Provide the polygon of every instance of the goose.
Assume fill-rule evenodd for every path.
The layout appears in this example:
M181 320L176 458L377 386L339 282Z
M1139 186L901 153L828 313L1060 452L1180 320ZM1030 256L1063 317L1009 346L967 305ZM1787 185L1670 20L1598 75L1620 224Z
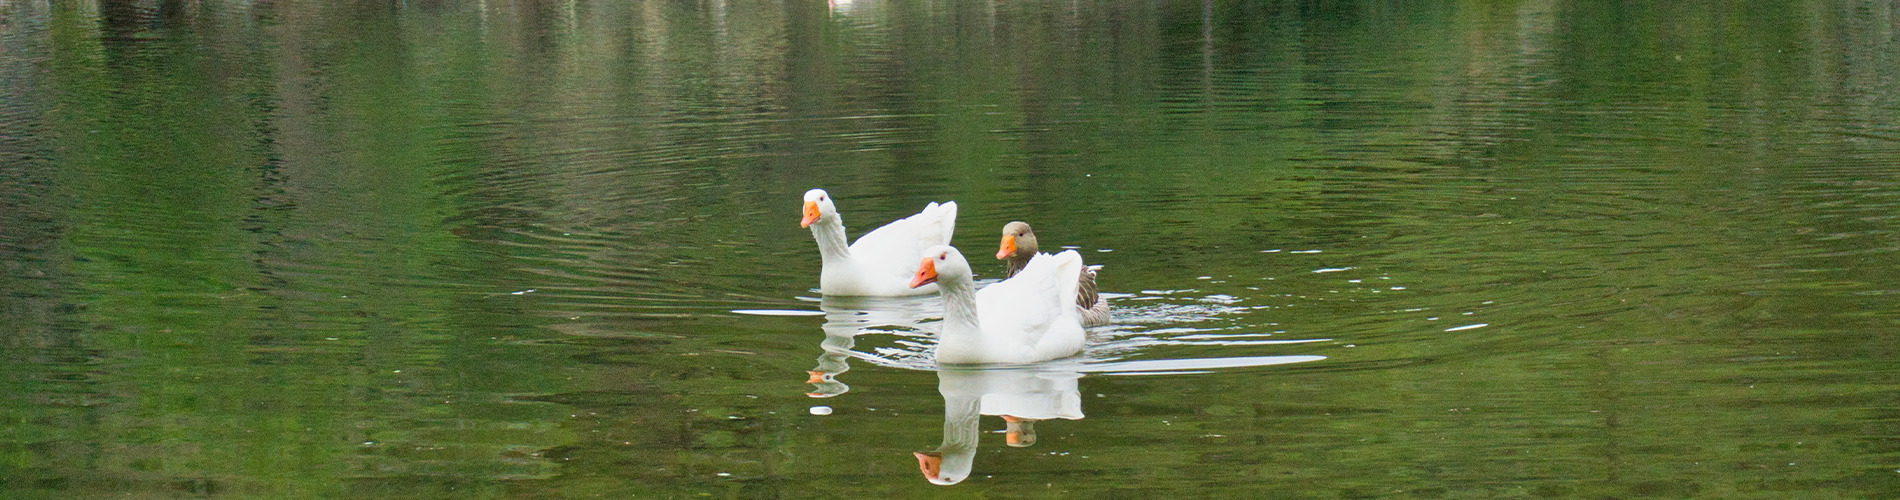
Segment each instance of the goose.
M923 258L910 284L913 288L935 283L943 302L944 316L934 357L939 364L1029 363L1074 355L1082 348L1086 335L1074 303L1079 275L1084 270L1080 255L1071 250L1054 255L1038 254L1015 276L976 290L970 265L958 250L948 245L937 245L924 251Z
M956 202L930 203L918 214L894 221L860 236L853 244L846 245L845 228L830 196L824 189L813 189L805 193L803 213L800 225L812 231L822 258L820 290L825 296L892 296L923 295L935 292L935 287L919 288L905 286L921 249L950 243L953 235L957 210Z
M1013 276L1024 268L1039 251L1036 237L1029 224L1021 221L1012 221L1004 226L1000 248L995 258L1006 261L1006 278ZM1096 270L1100 266L1089 266L1084 269L1079 278L1076 304L1085 327L1108 325L1111 319L1107 300L1099 295L1096 282Z

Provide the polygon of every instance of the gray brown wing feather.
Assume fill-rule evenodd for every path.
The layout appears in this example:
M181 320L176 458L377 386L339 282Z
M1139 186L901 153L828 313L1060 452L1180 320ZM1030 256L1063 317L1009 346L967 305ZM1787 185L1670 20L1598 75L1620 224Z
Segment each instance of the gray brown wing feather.
M1109 324L1110 316L1106 299L1099 295L1096 280L1096 271L1089 267L1081 273L1078 280L1077 306L1081 313L1083 326L1097 326Z

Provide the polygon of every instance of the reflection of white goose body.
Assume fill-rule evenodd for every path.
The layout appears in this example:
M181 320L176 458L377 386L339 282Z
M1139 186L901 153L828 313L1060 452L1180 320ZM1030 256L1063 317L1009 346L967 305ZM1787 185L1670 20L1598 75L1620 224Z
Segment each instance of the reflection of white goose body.
M827 321L820 327L826 334L820 345L822 352L815 367L807 371L808 383L816 385L807 395L816 398L834 397L848 392L850 388L835 377L850 370L849 360L858 335L876 331L881 327L917 329L920 318L940 316L939 301L926 297L898 297L826 296L821 299L820 306Z
M1086 335L1076 307L1077 281L1083 267L1080 255L1071 250L1054 255L1042 254L1036 256L1015 276L976 291L969 265L960 252L950 246L934 246L925 251L912 286L936 282L943 299L944 319L935 354L938 364L1029 363L1073 355L1082 349Z
M1008 422L1007 442L1012 446L1021 447L1035 444L1033 423L1037 420L1058 418L1075 420L1083 418L1077 382L1082 375L1072 370L1046 370L1033 367L999 369L947 368L939 370L939 391L945 400L943 442L935 451L916 453L920 467L927 480L940 485L956 484L966 478L971 471L978 442L980 414L1003 416Z
M956 202L930 203L918 214L894 221L861 236L853 243L846 245L845 228L830 196L823 189L812 189L805 194L801 226L810 228L818 245L822 259L820 289L825 295L860 296L887 296L920 295L935 292L934 288L912 288L906 286L918 254L925 248L949 243L953 235L957 210Z

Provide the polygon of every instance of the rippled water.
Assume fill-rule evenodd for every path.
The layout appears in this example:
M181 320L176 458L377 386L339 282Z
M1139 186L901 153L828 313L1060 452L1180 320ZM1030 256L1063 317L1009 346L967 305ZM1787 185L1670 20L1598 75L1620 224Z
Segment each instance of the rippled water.
M0 1L0 496L11 498L963 497L1574 498L1883 498L1900 496L1895 309L1900 181L1899 22L1892 5L1854 2L1622 5L1551 2L453 2ZM1117 316L1078 357L1029 367L939 369L931 359L936 298L846 300L817 293L817 248L797 223L802 192L829 189L853 236L942 200L960 203L956 241L984 280L1003 272L988 256L1007 220L1030 220L1046 249L1075 248L1092 264ZM968 464L969 477L945 487L924 480L915 453L932 451Z

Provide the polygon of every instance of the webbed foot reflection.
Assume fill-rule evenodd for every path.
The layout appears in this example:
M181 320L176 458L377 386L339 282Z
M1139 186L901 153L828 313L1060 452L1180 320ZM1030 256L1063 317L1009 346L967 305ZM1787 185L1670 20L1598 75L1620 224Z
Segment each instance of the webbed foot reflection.
M1021 418L1009 415L1003 415L1006 425L1006 445L1013 447L1029 447L1034 445L1036 441L1036 435L1034 427L1036 420Z

